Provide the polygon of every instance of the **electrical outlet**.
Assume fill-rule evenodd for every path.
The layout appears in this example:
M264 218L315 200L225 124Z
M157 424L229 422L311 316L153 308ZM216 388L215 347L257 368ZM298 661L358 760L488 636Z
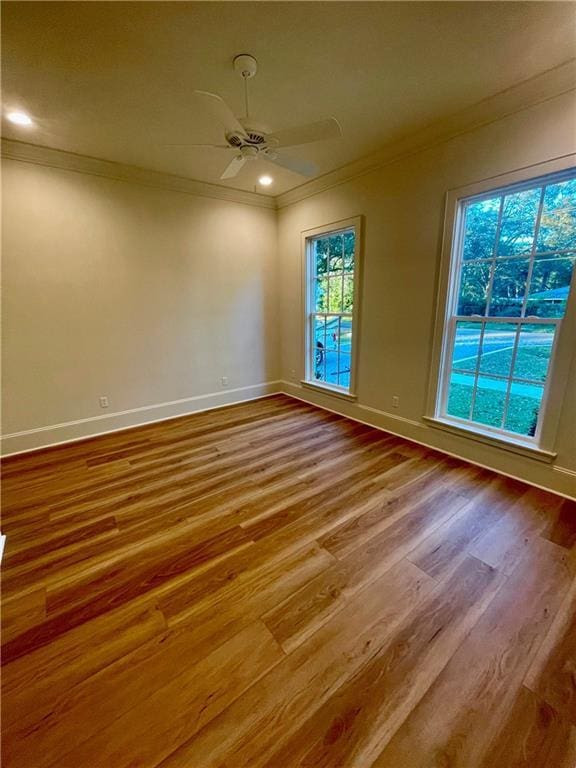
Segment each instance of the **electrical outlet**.
M222 376L221 379L221 386L223 387L227 387L228 385L228 377L224 376Z
M107 408L109 407L109 403L108 398L107 396L101 396L99 399L99 403L101 408Z
M294 381L296 381L296 371L295 369L291 369L290 372L291 379Z
M399 402L400 400L398 396L393 396L392 399L392 407L394 408L398 408L399 406Z

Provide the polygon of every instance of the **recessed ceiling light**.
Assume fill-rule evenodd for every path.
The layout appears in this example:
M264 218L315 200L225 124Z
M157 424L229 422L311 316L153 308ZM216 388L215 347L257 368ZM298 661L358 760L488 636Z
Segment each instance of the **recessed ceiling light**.
M267 186L271 185L273 182L273 178L267 175L262 175L264 176L259 177L258 182L263 186Z
M25 113L20 111L13 111L6 115L7 119L12 123L21 126L31 126L33 123L32 119Z

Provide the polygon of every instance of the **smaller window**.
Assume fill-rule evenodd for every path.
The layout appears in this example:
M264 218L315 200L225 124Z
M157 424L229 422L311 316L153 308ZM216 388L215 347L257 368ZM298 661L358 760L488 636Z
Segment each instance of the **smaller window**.
M306 382L349 394L353 392L356 324L358 240L358 228L357 224L305 236L306 348Z

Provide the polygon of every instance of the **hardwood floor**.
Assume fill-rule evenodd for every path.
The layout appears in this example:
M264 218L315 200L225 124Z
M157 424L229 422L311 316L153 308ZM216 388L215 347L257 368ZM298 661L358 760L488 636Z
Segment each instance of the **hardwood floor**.
M3 768L295 768L573 768L576 764L576 504L285 397L273 397L9 459L3 462L3 530L8 536L3 565Z

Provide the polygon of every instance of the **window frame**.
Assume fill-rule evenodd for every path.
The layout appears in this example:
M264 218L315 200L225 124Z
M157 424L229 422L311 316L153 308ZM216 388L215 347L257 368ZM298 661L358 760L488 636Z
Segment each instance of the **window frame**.
M531 166L448 191L446 198L443 238L429 386L425 420L433 426L501 448L545 461L553 461L556 455L554 448L569 373L576 345L576 268L573 272L566 310L563 318L514 317L512 321L532 325L541 323L556 326L556 334L543 394L537 430L534 436L516 435L504 430L445 415L445 409L450 378L448 365L452 358L455 329L451 327L459 320L470 320L469 316L457 316L457 296L460 275L459 260L463 245L464 227L464 207L467 202L495 196L500 193L522 190L546 183L551 179L562 180L562 176L571 177L576 167L576 154ZM481 326L494 322L508 322L511 318L493 316L475 320Z
M359 215L306 230L301 232L302 246L303 335L304 378L300 381L302 385L329 394L349 400L357 400L357 376L360 332L360 311L362 268L363 217ZM348 389L315 379L311 345L314 337L313 318L315 314L314 298L314 289L315 269L312 261L313 257L312 244L315 239L352 230L355 234L353 308L352 313L319 313L330 315L335 314L339 316L343 314L352 315L351 362L350 369L350 385Z

